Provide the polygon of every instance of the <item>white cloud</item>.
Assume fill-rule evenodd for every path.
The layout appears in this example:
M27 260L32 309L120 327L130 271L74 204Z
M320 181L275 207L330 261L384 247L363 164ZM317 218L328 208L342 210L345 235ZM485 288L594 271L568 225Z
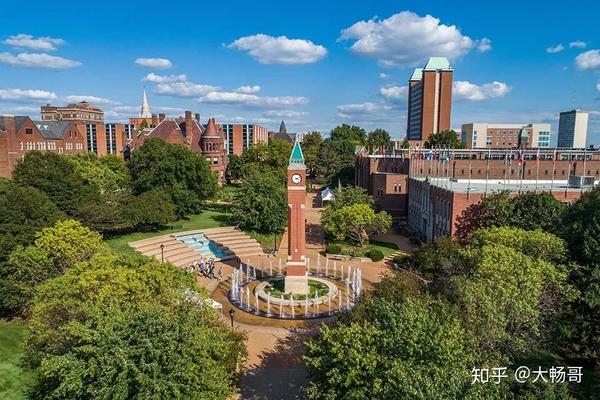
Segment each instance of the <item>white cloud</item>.
M596 85L596 88L599 92L600 90L600 83L599 81Z
M56 56L52 56L45 53L21 53L15 56L15 55L6 52L4 53L0 53L0 62L6 63L13 66L17 66L37 68L60 69L66 69L80 66L82 62L71 60Z
M389 78L389 75L385 73L381 72L378 77L381 79L385 79Z
M14 35L3 41L3 43L12 46L22 48L27 48L36 50L47 51L51 51L56 50L57 47L65 43L63 39L47 37L43 37L35 38L31 35L25 34L17 34L19 35Z
M392 108L388 105L380 103L368 102L363 103L358 103L339 105L337 107L338 112L338 116L346 117L351 115L362 114L368 114L376 112L379 112L383 110L388 110Z
M303 39L290 39L285 36L275 37L263 34L258 34L240 38L229 44L227 47L243 51L247 51L250 55L262 64L304 64L313 63L324 57L327 53L327 49L323 46L314 44L312 41Z
M92 104L117 104L119 103L106 98L94 96L80 95L70 95L65 97L66 102L75 103L85 101Z
M261 87L257 85L252 85L254 86L245 85L247 86L242 86L234 90L234 92L239 93L245 93L249 94L256 93L260 91Z
M43 90L35 89L0 89L0 100L28 100L47 101L57 99L56 93Z
M584 70L590 69L591 70L600 68L600 50L594 49L595 50L590 50L580 54L576 57L575 61L576 65L579 69Z
M190 82L175 82L171 83L159 83L155 89L155 93L162 95L167 95L171 96L189 98L200 97L214 91L219 90L219 88L215 86L203 84L198 84Z
M167 69L172 67L172 64L170 60L162 58L137 58L134 63L144 67L160 69Z
M572 41L574 42L570 42L569 45L570 48L585 48L587 45L587 43L582 41Z
M386 87L380 87L380 94L386 99L395 101L402 100L407 100L408 92L408 86L388 86Z
M479 85L466 81L456 81L453 86L453 90L455 98L460 99L464 99L474 101L479 101L494 98L504 97L512 89L505 83L496 81L489 83Z
M482 53L492 50L491 41L489 38L483 38L477 41L477 50Z
M185 74L173 75L161 75L153 73L149 73L141 80L146 82L161 83L183 82L187 80L187 76Z
M213 91L197 99L199 103L226 105L236 105L254 107L284 107L304 104L308 103L308 99L305 97L283 96L277 97L261 97L253 94L230 92Z
M564 50L565 47L561 44L563 43L559 43L558 45L546 48L547 53L554 54L554 53L558 53Z
M376 18L365 21L360 21L343 30L340 39L347 40L355 40L351 47L352 52L359 55L378 59L379 63L384 66L410 66L422 63L431 56L443 56L453 59L468 53L478 43L467 36L463 35L457 27L441 24L439 19L429 15L422 17L410 11L404 11L383 20Z
M271 117L292 118L300 118L305 116L309 114L306 112L297 111L289 110L270 110L263 113L264 117Z

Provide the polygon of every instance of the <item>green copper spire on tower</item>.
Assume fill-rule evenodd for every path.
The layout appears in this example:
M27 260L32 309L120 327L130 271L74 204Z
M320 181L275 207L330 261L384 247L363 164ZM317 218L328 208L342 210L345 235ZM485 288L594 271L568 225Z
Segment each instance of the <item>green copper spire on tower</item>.
M304 166L304 159L301 147L299 142L297 141L296 141L292 150L289 161L289 166Z

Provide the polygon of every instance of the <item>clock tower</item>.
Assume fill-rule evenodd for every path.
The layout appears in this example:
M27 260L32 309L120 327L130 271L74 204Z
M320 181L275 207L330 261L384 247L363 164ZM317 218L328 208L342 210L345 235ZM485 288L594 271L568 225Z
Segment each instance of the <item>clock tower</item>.
M308 278L306 269L305 246L305 205L306 183L306 168L300 144L296 140L289 161L287 178L288 200L288 252L286 265L287 269L285 280L285 292L295 294L308 294L309 290L308 285Z

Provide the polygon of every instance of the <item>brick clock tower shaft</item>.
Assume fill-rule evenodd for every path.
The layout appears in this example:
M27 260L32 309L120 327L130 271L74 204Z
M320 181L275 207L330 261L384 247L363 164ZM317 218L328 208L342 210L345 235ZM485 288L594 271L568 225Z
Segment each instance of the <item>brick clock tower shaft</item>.
M305 253L305 205L306 183L306 168L301 148L299 142L295 142L289 161L287 178L288 200L288 253L286 266L287 270L285 280L285 292L295 294L306 294L309 292Z

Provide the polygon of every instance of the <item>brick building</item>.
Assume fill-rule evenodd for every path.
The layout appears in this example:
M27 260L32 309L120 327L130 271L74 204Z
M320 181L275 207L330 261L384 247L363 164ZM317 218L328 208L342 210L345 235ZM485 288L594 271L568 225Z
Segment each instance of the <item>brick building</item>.
M9 178L18 161L22 160L29 151L48 151L60 154L74 154L86 151L86 139L76 123L67 121L35 121L26 116L0 116L0 176Z
M85 101L80 101L82 102L69 104L66 106L53 106L49 104L41 107L41 119L44 121L70 121L78 123L104 123L104 112L99 108L90 104Z
M260 143L267 143L269 138L267 128L253 124L221 124L221 128L224 132L225 146L229 155L235 154L236 155L240 155L249 147L253 144Z
M551 128L550 124L539 124L535 123L523 124L498 124L476 123L462 124L461 133L461 140L465 143L467 148L548 148L550 144L550 136Z
M408 89L407 138L414 145L420 145L429 138L432 133L436 133L450 129L452 93L453 70L446 57L431 57L423 68L416 68L409 80Z
M184 117L172 118L168 118L163 114L159 114L156 126L143 129L136 132L123 148L124 158L129 158L132 152L150 138L159 138L171 144L181 144L193 151L205 155L210 164L212 171L217 174L219 183L223 183L225 179L225 171L227 163L228 154L225 146L225 135L222 128L216 122L214 118L210 118L204 127L200 122L200 114L196 113L193 118L191 111L185 111Z
M540 191L563 192L566 187L574 198L580 197L581 190L569 190L568 183L570 177L581 176L588 176L596 182L600 181L600 151L543 149L529 150L488 149L484 150L421 151L401 150L389 155L367 155L363 153L357 155L356 161L355 184L364 188L373 196L376 209L388 211L396 224L408 224L410 203L409 199L419 188L417 180L426 178L431 182L465 182L473 184L473 189L467 192L469 197L476 193L484 196L500 189L516 192L533 190ZM449 229L448 234L454 233Z

